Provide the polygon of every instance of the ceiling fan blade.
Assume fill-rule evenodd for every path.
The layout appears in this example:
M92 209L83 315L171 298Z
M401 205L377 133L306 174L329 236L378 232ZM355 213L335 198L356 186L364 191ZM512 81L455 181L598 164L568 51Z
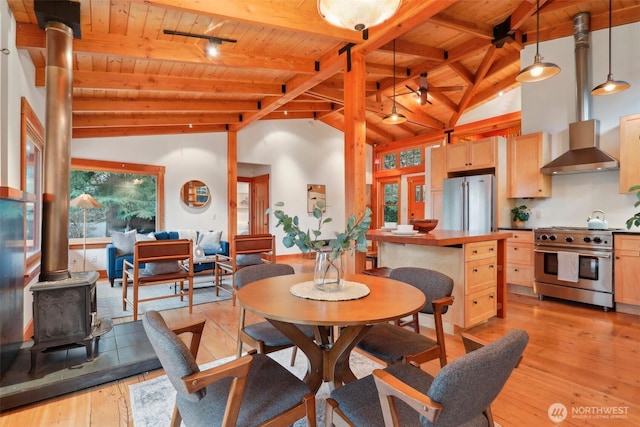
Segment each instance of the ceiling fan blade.
M441 92L448 91L457 91L462 90L465 88L462 86L450 86L436 87L430 86L429 89L431 91L437 91Z
M169 35L177 35L187 37L198 38L217 42L221 42L236 43L238 40L226 38L214 36L205 35L179 31L163 29L163 33Z
M406 88L410 90L410 93L415 93L416 91L416 90L412 88L408 85L405 85Z

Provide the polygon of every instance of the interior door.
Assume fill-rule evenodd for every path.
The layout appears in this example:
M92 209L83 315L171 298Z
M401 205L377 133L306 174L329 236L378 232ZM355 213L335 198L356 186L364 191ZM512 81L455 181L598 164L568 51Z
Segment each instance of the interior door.
M269 216L264 213L269 207L269 174L253 177L251 185L251 198L250 229L251 234L265 234L269 233Z
M408 186L408 220L425 218L425 196L426 192L425 185L425 176L413 176L407 178Z
M379 206L379 218L381 218L380 223L389 222L399 222L400 204L399 206L400 178L393 178L379 179L378 184L379 188L378 192L381 202Z

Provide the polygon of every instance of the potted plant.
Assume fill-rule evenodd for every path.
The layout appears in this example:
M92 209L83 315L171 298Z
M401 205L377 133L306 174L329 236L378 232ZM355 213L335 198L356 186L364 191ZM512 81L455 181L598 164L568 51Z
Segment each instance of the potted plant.
M529 209L526 205L520 205L522 206L517 206L511 209L513 225L517 228L524 228L525 222L529 220L531 211Z
M311 215L317 220L317 228L305 231L301 229L298 216L290 216L281 209L285 203L278 202L273 213L278 220L276 227L282 226L285 233L283 240L284 246L288 248L296 246L303 252L316 251L316 263L314 271L314 283L317 288L328 291L340 290L344 285L343 281L344 275L344 254L348 251L351 255L354 251L367 252L366 234L371 224L371 211L368 207L360 217L355 214L348 218L346 229L342 232L336 233L336 237L328 242L329 250L326 250L325 240L319 238L324 225L332 221L332 218L325 217L323 212L325 205L321 202L317 202Z
M640 225L640 212L637 212L631 217L626 221L626 228L629 229L633 226L639 227ZM638 200L634 203L634 207L636 207L640 206L640 185L638 185L630 187L629 191L631 192L635 191Z

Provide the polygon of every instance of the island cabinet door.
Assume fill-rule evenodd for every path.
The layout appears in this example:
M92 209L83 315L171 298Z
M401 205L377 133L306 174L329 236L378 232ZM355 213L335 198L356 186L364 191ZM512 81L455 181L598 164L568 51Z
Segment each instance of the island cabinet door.
M465 265L465 293L468 294L489 288L495 288L496 284L497 272L496 257L466 262Z
M474 261L474 260L497 256L497 241L487 241L481 242L469 243L465 245L465 262Z
M465 296L464 319L464 327L466 328L478 323L482 322L496 315L497 307L497 300L495 287L476 292Z

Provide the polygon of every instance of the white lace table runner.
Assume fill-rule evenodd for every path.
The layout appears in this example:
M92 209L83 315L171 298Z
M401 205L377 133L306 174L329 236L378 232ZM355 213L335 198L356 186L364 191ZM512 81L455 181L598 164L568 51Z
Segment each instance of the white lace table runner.
M358 282L346 281L343 289L339 291L328 292L317 289L314 285L312 281L306 281L292 286L290 289L291 294L297 297L316 300L337 301L352 300L361 298L369 294L370 292L369 288L364 284Z

